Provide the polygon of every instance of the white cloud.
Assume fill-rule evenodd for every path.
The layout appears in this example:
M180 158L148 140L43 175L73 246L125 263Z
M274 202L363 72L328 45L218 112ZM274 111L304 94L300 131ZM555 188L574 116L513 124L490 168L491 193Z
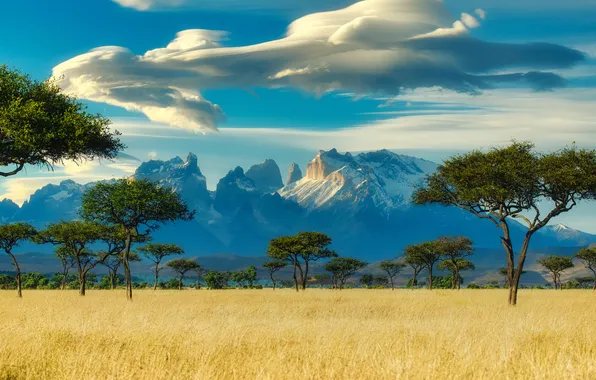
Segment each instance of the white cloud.
M201 96L201 90L223 88L294 87L321 94L332 91L348 91L360 96L373 93L397 95L406 90L435 87L473 94L509 81L537 89L548 89L562 86L565 82L557 75L535 71L570 67L585 58L577 51L553 44L504 44L483 42L468 35L468 28L479 26L479 20L466 12L459 21L449 13L442 2L435 0L365 0L336 11L311 14L292 22L285 38L255 45L235 47L224 47L228 35L222 31L188 30L182 32L165 48L151 50L140 56L123 47L101 47L55 66L53 73L65 91L83 98L142 112L152 121L203 132L217 129L217 125L224 119L223 109ZM502 75L494 73L504 70L521 71ZM149 7L152 2L140 2Z
M229 11L261 11L265 10L286 11L310 11L325 10L329 7L344 6L350 4L349 0L277 0L111 0L125 7L132 8L141 11L172 9L186 10L187 9Z

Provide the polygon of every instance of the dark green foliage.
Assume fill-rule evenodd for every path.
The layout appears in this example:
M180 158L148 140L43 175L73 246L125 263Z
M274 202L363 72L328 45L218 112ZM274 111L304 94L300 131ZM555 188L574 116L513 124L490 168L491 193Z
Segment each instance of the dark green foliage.
M467 287L467 289L482 289L482 287L474 283L470 283Z
M14 276L7 275L3 274L0 274L0 290L12 290L16 289L16 280Z
M186 273L199 269L200 265L196 262L191 260L185 259L178 259L167 262L167 266L177 273L178 277L178 288L182 291L183 283L183 279Z
M537 261L543 266L543 267L549 271L553 279L554 289L562 289L561 278L561 273L566 270L574 267L571 257L550 255L546 258Z
M8 167L13 166L14 170L7 172L0 172L0 176L6 177L16 174L22 170L26 164L51 167L68 159L77 162L99 158L115 159L117 152L125 148L117 138L120 133L109 130L110 121L98 115L89 114L86 110L86 106L72 97L62 94L55 82L51 80L41 82L32 80L29 76L18 71L8 69L6 65L0 65L0 166Z
M240 287L245 287L252 288L254 287L254 283L257 279L257 272L256 267L252 266L244 270L231 273L231 280L236 283Z
M472 241L466 237L440 237L436 242L445 259L440 265L439 269L446 270L452 272L452 277L454 281L452 285L453 290L457 287L458 291L461 287L461 276L460 271L475 270L474 266L470 261L464 258L471 256L474 251Z
M414 264L420 265L427 270L428 273L429 289L433 290L433 270L435 265L442 257L441 246L436 241L432 242L426 242L421 244L408 246L403 250L406 257L406 262L411 266Z
M33 239L38 234L34 227L26 223L15 223L13 224L0 225L0 249L4 250L5 252L11 259L16 272L15 278L17 293L18 297L22 297L22 284L20 267L16 258L13 252L14 248L16 248L23 242Z
M596 247L591 247L582 249L574 255L577 259L581 260L585 267L590 270L593 274L593 289L596 290Z
M231 278L231 273L227 272L208 271L205 276L205 281L209 289L223 289L227 287L229 282Z
M109 226L122 228L125 239L124 249L122 254L124 270L126 281L126 298L132 300L132 278L129 261L132 244L141 236L148 236L150 232L156 230L162 224L179 220L184 220L188 221L194 219L195 211L190 211L180 195L168 189L148 181L141 180L122 179L111 183L99 183L84 194L82 202L81 216L87 220L98 222Z
M515 142L507 147L493 149L487 152L475 151L450 158L425 180L425 186L417 190L413 196L413 201L417 204L426 204L433 203L461 208L481 218L489 220L502 230L501 238L506 253L508 273L508 283L510 284L509 303L514 306L517 302L517 292L528 249L532 236L557 216L570 210L583 200L593 200L596 196L596 151L580 149L574 146L551 153L543 154L535 152L533 144L526 142ZM520 220L526 224L528 230L520 248L516 266L514 251L510 231L510 222L512 218ZM543 208L548 204L552 205L550 211Z
M367 263L356 259L350 258L333 258L330 262L326 264L325 269L332 274L333 283L335 288L343 289L348 278L353 275L359 270L365 267Z
M378 275L374 277L374 281L373 282L376 288L386 288L389 284L390 282L388 277L380 275ZM392 284L392 288L393 290L393 286Z
M274 239L270 242L267 253L271 258L289 262L293 267L293 277L296 290L298 291L300 283L303 290L306 289L310 264L319 260L337 257L337 253L327 248L332 242L330 237L324 234L316 232L303 232L293 236L287 236ZM299 271L300 277L298 280L297 271Z
M365 287L367 288L371 288L373 286L374 280L374 276L371 274L364 274L360 279L360 284Z
M288 265L287 262L282 261L278 260L274 260L266 263L262 266L265 268L269 271L270 278L272 282L273 286L274 291L276 287L276 281L274 277L274 274Z
M34 272L30 272L22 275L22 285L23 289L41 289L48 286L50 280L40 273Z
M463 279L461 276L461 272L476 269L473 263L466 259L460 258L455 260L449 259L443 260L438 267L441 270L446 270L451 272L451 277L453 281L451 289L460 289L463 283Z
M162 269L161 264L162 260L166 257L174 255L180 255L184 254L184 250L180 247L176 245L172 244L148 244L137 249L145 257L155 264L153 271L155 277L154 286L156 290L159 282L159 273Z
M393 288L394 290L394 277L402 271L407 265L407 264L403 262L393 261L384 261L380 263L379 267L388 274L390 281L392 290Z

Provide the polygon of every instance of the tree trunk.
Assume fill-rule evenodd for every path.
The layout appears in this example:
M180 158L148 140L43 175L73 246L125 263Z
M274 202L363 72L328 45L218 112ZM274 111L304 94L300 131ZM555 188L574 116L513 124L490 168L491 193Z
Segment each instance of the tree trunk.
M456 266L455 280L456 282L457 290L460 290L461 286L460 272L458 267Z
M153 289L154 291L157 290L159 278L159 262L157 263L156 264L154 272L155 271L154 289Z
M296 273L297 267L295 259L293 262L293 278L295 286L295 289L298 293L299 289L297 277L297 271Z
M514 257L513 246L511 240L509 227L506 221L504 219L501 223L501 228L503 231L503 235L501 239L502 244L506 252L507 266L507 280L509 291L510 289L508 301L509 305L514 305L516 303L517 295L517 289L518 283L515 284L515 291L514 288L514 279L515 275L514 270Z
M302 267L298 261L297 263L297 267L299 271L300 275L300 283L302 284L305 280L305 278Z
M179 279L179 290L182 290L183 278L183 276L180 276Z
M66 270L66 266L67 265L63 266L63 271L62 273L63 277L61 283L61 290L63 290L65 289L68 273L69 272L67 268Z
M79 281L80 281L79 295L81 296L85 296L86 294L86 275L83 273L80 277Z
M558 289L557 284L558 284L557 279L557 278L556 274L552 274L554 286L554 290L557 290Z
M21 273L20 268L16 259L16 258L10 251L6 250L7 253L11 258L16 273L15 278L17 290L17 296L22 299L22 286Z
M510 281L511 284L509 296L509 303L512 307L517 305L517 298L518 290L520 279L522 274L529 245L533 232L528 230L521 249L517 267L513 276L513 281ZM513 273L513 266L508 270ZM511 265L513 262L511 259ZM508 260L509 263L509 257Z
M270 274L270 277L273 284L273 290L277 289L276 288L276 284L274 279L273 274Z
M429 266L428 269L429 286L429 290L432 290L433 288L433 281L432 270L432 266Z
M124 254L122 259L122 263L124 268L125 279L126 285L126 299L132 301L133 297L132 290L132 283L130 267L129 258L131 247L132 238L130 230L126 230L126 234L125 249Z
M594 283L593 290L595 290L596 292L596 271L593 270L594 278Z
M308 278L309 266L309 261L306 261L305 259L305 268L304 275L302 279L302 290L305 290L306 288Z
M413 276L411 285L411 289L414 290L414 288L417 284L417 276L418 274L416 270L414 272L414 276Z
M394 281L392 276L388 276L390 277L391 286L392 290L396 289L394 287Z
M110 286L111 290L114 290L115 288L115 283L116 273L114 271L110 270Z
M84 282L84 273L83 268L81 264L80 257L80 252L76 251L75 252L75 257L77 268L77 274L79 282L79 295L81 296L85 296Z

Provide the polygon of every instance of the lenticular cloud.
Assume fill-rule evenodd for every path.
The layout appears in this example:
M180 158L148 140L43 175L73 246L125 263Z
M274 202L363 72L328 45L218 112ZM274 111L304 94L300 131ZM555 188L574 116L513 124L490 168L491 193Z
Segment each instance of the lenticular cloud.
M138 55L123 47L101 47L71 59L55 67L53 73L64 90L79 97L142 112L151 120L202 132L214 130L225 117L222 108L201 96L201 90L219 88L294 87L321 94L337 90L360 94L381 94L396 95L405 90L435 87L473 94L506 83L541 90L564 86L565 81L554 73L540 71L570 67L585 58L581 52L557 45L543 43L523 44L505 44L480 41L470 36L470 29L481 26L486 13L479 9L456 17L449 13L442 2L435 0L365 0L340 10L313 14L300 18L290 25L284 38L251 46L225 47L230 37L226 32L196 29L181 31L168 46Z

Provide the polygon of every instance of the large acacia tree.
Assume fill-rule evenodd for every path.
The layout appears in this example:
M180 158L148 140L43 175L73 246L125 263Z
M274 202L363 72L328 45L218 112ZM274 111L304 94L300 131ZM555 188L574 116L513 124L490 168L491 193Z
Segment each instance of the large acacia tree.
M162 269L161 263L165 257L176 255L180 255L184 254L184 250L180 247L176 245L172 244L156 244L152 243L141 247L137 250L145 257L154 263L153 272L155 276L154 285L154 290L156 290L158 286L159 280L159 274Z
M51 80L41 82L33 80L30 76L2 65L0 69L0 167L7 167L7 170L0 170L0 176L5 177L15 175L24 169L26 165L39 165L51 168L56 164L68 159L77 162L99 158L113 159L124 146L118 138L119 133L109 130L110 121L101 116L88 113L84 104L71 97L61 93L60 88Z
M0 225L0 249L4 250L11 259L16 273L15 277L18 297L22 297L22 283L20 267L13 251L17 247L23 242L33 239L36 236L37 232L33 226L25 223L16 223L14 224Z
M495 148L487 152L477 151L455 156L447 160L431 175L426 178L425 185L416 191L413 196L414 203L421 205L434 203L449 206L455 206L467 211L480 218L490 220L501 232L501 240L506 256L510 288L509 297L509 304L516 305L519 283L531 240L535 233L545 226L554 218L573 209L582 200L593 200L596 196L596 151L580 149L574 146L569 147L550 153L535 152L533 144L526 142L514 142L509 147ZM527 229L517 256L517 266L515 262L515 250L511 235L512 218L518 220L525 224Z
M122 228L124 236L123 264L126 283L126 298L132 301L132 280L130 268L130 252L135 239L141 236L147 236L153 231L157 230L162 224L179 220L188 221L194 219L195 211L190 211L180 195L167 188L160 187L154 183L144 180L123 179L110 183L99 183L87 191L83 196L81 214L85 219L102 223L111 226L116 226Z
M584 265L588 269L593 273L594 277L594 284L593 289L596 290L596 247L591 247L589 248L584 248L582 249L574 255L577 259L581 260Z

